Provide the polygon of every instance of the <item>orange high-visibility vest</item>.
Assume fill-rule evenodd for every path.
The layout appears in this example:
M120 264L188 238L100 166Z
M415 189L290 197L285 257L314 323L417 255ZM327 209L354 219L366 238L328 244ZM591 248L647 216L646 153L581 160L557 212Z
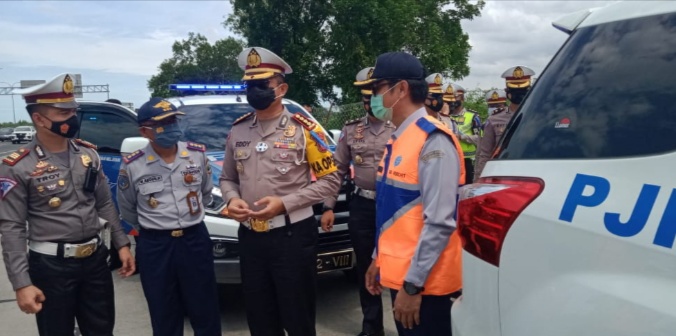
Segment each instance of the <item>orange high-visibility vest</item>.
M424 226L423 208L418 175L419 158L425 142L429 135L435 131L442 131L452 139L459 157L459 165L460 178L457 184L462 185L465 181L464 155L458 140L442 123L429 115L408 126L396 140L388 142L386 152L378 168L377 189L377 226L379 235L377 249L377 264L380 268L380 282L385 287L400 290L411 263ZM457 291L462 288L461 252L461 242L456 230L451 236L446 247L431 270L424 285L423 295L446 295ZM449 208L457 205L449 203Z

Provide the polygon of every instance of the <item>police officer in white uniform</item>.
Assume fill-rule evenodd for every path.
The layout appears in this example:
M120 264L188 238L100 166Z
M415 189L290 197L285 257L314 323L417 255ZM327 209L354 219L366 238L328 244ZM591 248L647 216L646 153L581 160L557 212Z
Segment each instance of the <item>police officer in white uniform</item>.
M154 336L182 336L184 316L188 315L196 336L210 336L221 335L221 328L211 240L203 220L205 215L204 206L213 201L211 193L213 186L209 164L205 154L206 146L196 143L178 141L183 136L178 124L177 115L182 115L173 104L160 98L153 98L139 109L138 118L141 134L151 141L145 148L125 156L119 172L117 198L122 218L139 230L136 252L140 267L141 281L148 304Z

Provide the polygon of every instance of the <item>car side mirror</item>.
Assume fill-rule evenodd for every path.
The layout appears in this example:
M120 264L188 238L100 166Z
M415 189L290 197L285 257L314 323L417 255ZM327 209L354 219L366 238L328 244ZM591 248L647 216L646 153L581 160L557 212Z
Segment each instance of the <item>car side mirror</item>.
M132 137L128 138L125 138L122 143L120 152L124 156L141 149L145 148L149 142L148 138L140 137Z
M342 132L340 131L342 130L333 129L328 131L331 133L333 139L336 144L338 143Z

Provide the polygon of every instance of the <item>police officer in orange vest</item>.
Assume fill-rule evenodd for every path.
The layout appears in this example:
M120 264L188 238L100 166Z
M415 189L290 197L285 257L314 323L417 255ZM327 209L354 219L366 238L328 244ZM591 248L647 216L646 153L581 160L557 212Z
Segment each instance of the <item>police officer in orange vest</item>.
M380 293L383 287L390 288L397 330L400 336L418 336L451 335L451 299L458 296L461 288L461 248L455 221L457 190L465 178L463 153L458 140L452 132L435 118L427 114L424 105L428 92L424 68L417 58L405 52L391 52L380 55L376 62L371 107L375 116L383 120L391 120L397 127L386 147L385 154L378 168L376 192L377 245L374 253L375 259L367 272L366 285L371 293Z

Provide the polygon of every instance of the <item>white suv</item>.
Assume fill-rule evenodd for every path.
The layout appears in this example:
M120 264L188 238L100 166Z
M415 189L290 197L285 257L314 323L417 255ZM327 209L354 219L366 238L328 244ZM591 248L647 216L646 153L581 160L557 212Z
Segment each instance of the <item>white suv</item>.
M33 126L20 126L16 127L11 135L11 140L13 144L24 142L28 142L32 141L34 136L37 132Z
M488 162L478 183L463 187L460 192L458 227L463 241L463 296L452 306L454 336L649 335L674 335L676 331L676 254L673 247L676 234L676 136L676 51L676 2L651 2L617 2L603 8L571 14L554 23L555 27L571 35L552 60L511 122L492 159Z

